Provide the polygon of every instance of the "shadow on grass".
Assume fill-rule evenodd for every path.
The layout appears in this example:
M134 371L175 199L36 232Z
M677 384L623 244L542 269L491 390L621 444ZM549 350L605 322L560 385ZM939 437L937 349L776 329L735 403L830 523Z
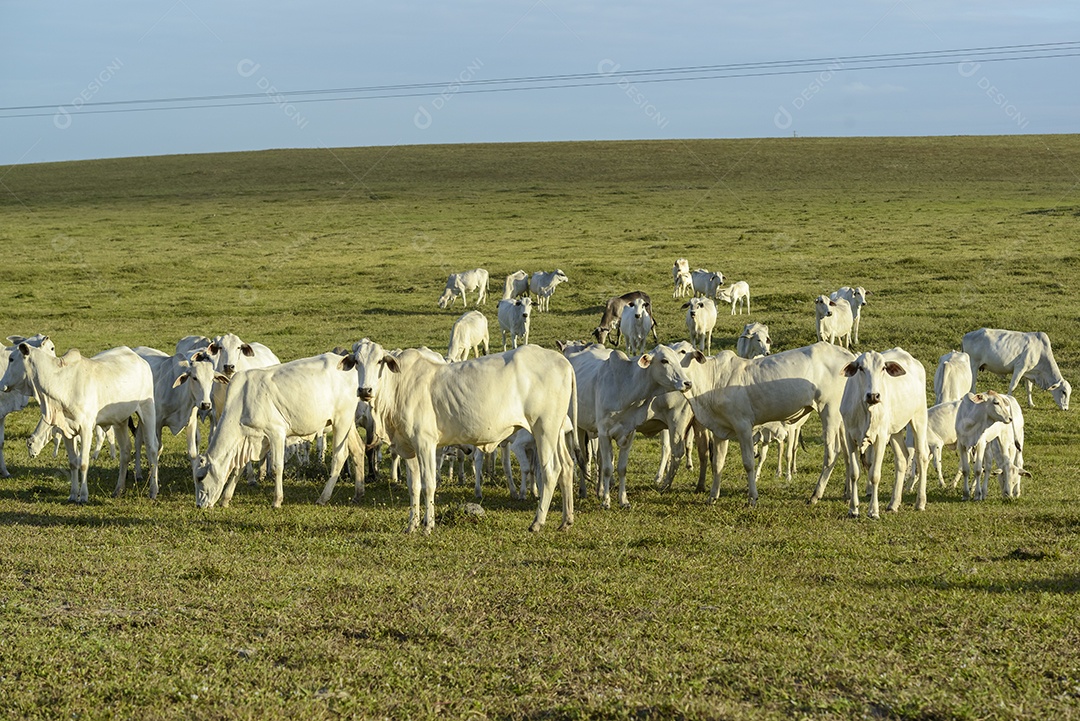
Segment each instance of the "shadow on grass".
M918 580L904 580L877 582L870 582L865 584L868 588L885 590L910 589L914 586L935 590L945 591L960 590L995 594L1042 593L1073 594L1080 593L1080 572L1046 577L1008 581L996 580L978 580L972 579L950 580L939 578L930 578Z
M159 523L158 521L144 518L121 517L117 516L89 515L67 516L44 513L14 512L0 513L0 526L12 526L19 525L41 527L128 527Z
M439 310L425 311L410 310L399 308L380 308L369 308L359 311L359 315L394 316L427 316L438 315Z

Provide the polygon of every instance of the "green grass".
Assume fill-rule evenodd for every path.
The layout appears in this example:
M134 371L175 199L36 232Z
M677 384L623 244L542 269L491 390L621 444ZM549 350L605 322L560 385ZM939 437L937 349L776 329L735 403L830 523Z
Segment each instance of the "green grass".
M926 513L904 509L877 522L847 519L838 469L821 505L806 507L820 461L820 442L810 441L792 483L764 475L757 508L745 508L745 478L733 451L718 504L707 505L684 469L668 494L651 489L658 446L639 440L629 466L630 510L601 511L595 498L578 501L574 528L528 535L534 505L511 502L500 477L487 483L482 521L469 524L454 512L472 490L448 481L437 494L441 519L432 537L404 537L407 491L382 479L356 507L341 488L330 507L314 507L325 471L289 468L283 509L270 509L270 489L241 486L231 508L197 512L181 439L167 437L160 498L150 502L143 483L112 500L116 463L92 466L89 505L72 506L56 459L27 459L22 442L37 420L34 408L8 418L6 452L13 478L0 484L0 716L11 718L864 718L1067 718L1080 716L1079 421L1036 390L1036 408L1026 411L1028 480L1020 500L968 503L931 485ZM1080 378L1075 275L1080 263L1080 135L1002 138L816 139L488 145L351 149L135 159L0 168L3 335L48 332L59 347L90 353L121 344L170 348L183 334L235 332L292 359L370 337L389 347L427 344L442 351L461 305L443 312L434 305L449 272L480 266L490 270L495 298L506 272L561 267L570 279L532 326L534 343L587 336L608 297L637 287L652 293L663 341L685 336L682 310L670 296L672 263L677 256L751 284L753 319L769 324L778 351L813 341L813 297L848 283L873 290L860 333L863 348L905 347L928 369L970 329L985 326L1047 331L1065 377ZM714 343L729 348L747 318L721 315ZM484 309L495 329L494 299Z

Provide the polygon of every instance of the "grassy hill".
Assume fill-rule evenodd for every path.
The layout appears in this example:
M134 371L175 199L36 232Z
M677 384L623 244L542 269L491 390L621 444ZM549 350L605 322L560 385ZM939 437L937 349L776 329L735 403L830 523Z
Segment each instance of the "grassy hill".
M875 523L847 520L841 468L819 506L804 505L820 468L820 441L810 440L791 484L763 473L758 508L745 508L745 476L733 451L718 504L706 505L683 470L665 495L652 489L656 443L635 445L628 478L633 509L601 512L594 497L581 501L572 531L527 536L533 506L510 501L500 476L487 482L482 523L464 523L453 511L472 491L449 481L439 490L440 523L431 538L403 538L407 492L381 479L355 508L341 489L330 508L313 507L326 471L289 468L283 509L272 510L267 488L240 488L231 508L197 512L180 440L167 437L159 501L148 501L144 484L112 500L117 463L105 459L91 469L91 504L71 507L59 459L27 459L22 440L38 420L34 407L8 419L5 450L14 478L0 482L0 609L0 715L12 717L507 718L1064 718L1074 716L1080 685L1077 558L1080 521L1080 422L1037 390L1024 456L1033 475L1017 502L962 503L957 492L932 485L926 513L904 509ZM638 287L652 294L663 341L686 337L681 302L671 299L671 265L678 256L751 285L752 315L720 317L713 347L729 348L748 319L769 324L777 351L813 342L813 297L848 284L872 290L861 329L861 349L903 346L932 369L966 331L983 326L1047 331L1065 377L1080 380L1076 273L1080 263L1080 135L510 144L306 150L128 159L0 167L1 334L49 332L59 348L89 353L122 344L169 348L184 334L235 332L291 360L370 336L387 347L429 345L442 351L460 308L435 307L448 273L481 266L490 270L495 299L507 272L563 269L570 279L533 323L533 342L588 336L607 298ZM496 330L494 299L483 309Z

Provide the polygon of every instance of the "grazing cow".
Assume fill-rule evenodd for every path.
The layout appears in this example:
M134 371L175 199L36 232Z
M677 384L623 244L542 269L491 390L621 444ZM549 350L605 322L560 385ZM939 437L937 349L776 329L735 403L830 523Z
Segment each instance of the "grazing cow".
M836 300L843 299L848 301L850 306L853 319L853 343L859 344L859 330L861 315L861 309L867 302L866 296L871 293L862 287L852 287L844 286L830 294L830 300Z
M969 355L972 375L971 392L975 392L977 373L982 369L998 375L1011 375L1008 392L1013 395L1022 378L1026 382L1029 407L1033 407L1032 384L1050 392L1061 410L1068 410L1071 386L1062 376L1055 361L1048 336L1042 332L1024 332L983 328L963 335L962 348Z
M653 316L650 296L642 291L636 290L608 300L599 325L594 330L592 334L598 343L605 344L610 334L614 331L615 335L613 342L617 347L621 340L619 329L619 323L623 309L631 302L639 298L643 300L647 311ZM653 339L658 341L655 319L652 329Z
M644 353L648 338L653 325L652 317L646 309L643 300L639 298L628 304L622 311L619 325L620 333L627 343L627 353L632 356Z
M531 275L529 288L530 292L537 296L537 312L544 312L550 310L550 299L559 283L568 283L568 278L560 268L554 271L550 272L537 271Z
M724 282L724 277L722 273L718 272L713 272L703 269L695 269L691 274L691 281L695 294L715 299L718 297L718 293Z
M420 494L425 493L423 526L426 533L434 527L434 498L436 487L436 448L453 444L471 444L488 453L519 427L531 431L536 445L541 493L531 531L541 530L557 484L562 492L564 530L573 524L573 464L563 426L569 414L572 428L577 426L577 389L572 366L557 352L531 345L450 365L435 363L413 350L406 350L396 357L366 338L355 344L353 354L358 370L358 396L371 405L394 451L405 458L409 474L410 512L407 529L410 533L420 527Z
M135 351L150 367L153 375L156 427L152 429L156 436L160 454L163 428L168 427L175 437L186 429L189 460L194 473L199 452L198 445L198 413L211 411L214 384L228 384L228 379L224 374L214 371L212 363L206 360L189 361L192 352L175 354L171 356L153 348L139 347ZM141 449L146 444L141 434L152 431L145 427L140 427L140 435L135 444L135 477L139 477L141 465Z
M4 458L3 448L4 436L4 424L8 414L21 410L27 406L32 390L23 378L12 378L12 389L6 392L0 393L0 478L6 478L10 477ZM13 345L0 352L0 377L6 372L11 354L15 352L18 345L24 343L44 349L48 353L55 354L55 348L53 342L47 336L39 334L29 338L18 336L11 336L6 339Z
M819 413L823 429L824 455L823 468L810 502L815 503L821 498L832 470L840 454L842 428L840 402L844 387L843 369L854 357L849 351L826 343L816 344L754 359L743 359L728 350L708 359L700 353L684 355L682 364L693 384L689 399L696 419L716 436L721 471L730 439L738 440L747 477L749 504L755 505L758 497L756 467L752 439L754 427L770 421L797 421L814 410ZM717 472L710 496L711 501L718 499L720 478Z
M317 502L320 506L328 503L347 456L351 459L355 485L354 502L358 501L364 492L364 452L355 424L357 405L355 364L351 356L343 357L333 352L265 368L249 369L230 378L224 407L206 453L200 457L196 478L196 503L199 508L212 508L220 499L223 506L228 506L234 492L237 472L244 463L262 457L268 449L275 480L273 507L280 507L283 501L283 471L286 442L289 437L312 440L329 426L333 431L334 444L329 478Z
M512 299L527 295L529 291L529 275L523 270L519 270L506 276L504 287L503 299Z
M686 323L690 336L691 342L695 348L707 355L711 355L711 338L717 319L717 310L713 299L696 297L691 299L681 307L687 309Z
M970 478L973 465L975 475L974 492L976 501L984 498L985 488L984 473L989 475L990 465L985 462L987 448L991 441L1000 438L1008 444L1015 444L1016 440L1013 432L1011 406L1005 396L990 391L982 394L970 393L961 399L956 418L956 441L960 464L960 473L964 479L964 501L972 497ZM1013 488L1014 463L1004 462L1003 467L1003 488Z
M820 341L840 344L842 338L844 348L850 348L852 329L852 316L851 307L847 301L843 299L830 300L827 296L821 295L815 301L817 336Z
M940 357L934 376L935 405L958 400L969 392L972 386L972 376L969 356L965 352L952 350Z
M478 291L478 296L476 302L477 307L486 301L489 277L488 271L482 268L472 270L449 274L443 293L437 301L439 308L445 309L451 306L458 297L462 299L463 305L467 307L467 292Z
M518 338L522 337L522 344L528 344L531 321L532 302L530 298L526 297L512 300L499 300L497 314L502 336L504 353L507 349L507 336L509 333L514 348L518 348Z
M886 510L896 512L901 504L907 454L902 442L906 428L912 428L916 471L918 478L916 510L924 510L926 505L927 417L925 370L920 362L898 347L880 353L871 351L863 353L843 368L843 375L847 378L841 403L847 464L847 487L849 498L849 513L853 518L859 515L859 493L857 485L861 466L867 466L869 486L869 518L879 518L878 494L883 460L887 444L891 444L894 452L895 479L892 496Z
M720 288L717 292L717 299L731 304L731 315L736 315L736 308L742 300L742 305L739 309L739 314L742 314L742 306L744 306L748 315L750 312L750 291L748 283L744 281L738 281L726 288Z
M771 351L771 339L768 326L759 323L753 322L745 325L743 330L737 339L735 353L742 358L749 359L769 355Z
M657 346L652 352L631 359L619 352L593 344L583 350L567 354L577 380L578 396L578 447L584 448L587 434L594 434L599 438L598 449L599 461L598 490L603 508L610 508L610 491L614 470L611 442L615 441L620 449L619 503L623 507L629 507L625 486L625 461L638 427L648 420L647 404L657 396L672 391L688 391L691 385L680 365L678 354L666 346ZM584 453L578 453L578 464L583 475L587 475ZM681 458L681 449L674 457Z
M120 426L116 435L120 450L120 469L114 497L124 493L130 441L125 428L130 416L137 414L141 425L153 429L156 423L153 376L149 365L129 348L121 347L105 351L91 358L85 358L75 348L58 358L47 351L24 342L19 344L0 383L0 390L7 390L17 378L25 377L39 403L44 420L59 429L64 436L69 458L71 485L69 500L84 503L88 501L87 476L94 432L97 426ZM154 500L158 491L157 444L153 436L146 438L150 466L149 495ZM75 438L79 438L80 444L76 451Z
M693 281L688 262L684 257L676 260L672 270L674 283L673 298L678 298L693 294Z
M489 335L487 318L479 311L473 310L465 313L455 322L451 331L447 359L450 363L467 360L471 348L474 356L480 356L479 348L482 344L485 355L489 353Z

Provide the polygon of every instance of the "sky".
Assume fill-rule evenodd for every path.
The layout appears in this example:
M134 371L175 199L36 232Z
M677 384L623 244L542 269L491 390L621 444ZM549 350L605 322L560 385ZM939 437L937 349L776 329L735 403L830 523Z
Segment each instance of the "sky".
M832 0L827 3L790 0L679 0L598 3L585 0L504 0L381 2L358 0L114 0L110 2L1 0L0 16L0 165L68 160L269 149L527 141L814 136L971 135L1080 132L1080 56L994 62L974 53L944 56L940 64L906 67L891 59L870 70L856 57L1080 41L1080 4L1074 0ZM638 71L800 60L821 59L767 75L718 71L663 75ZM574 74L583 79L498 85L492 81ZM381 91L298 95L302 91L375 87ZM217 96L233 98L147 104L134 101ZM420 85L425 89L387 90L385 86ZM676 82L652 82L672 77L697 77ZM1041 51L1011 57L1068 53ZM588 85L541 89L536 85ZM247 107L204 107L244 103Z

